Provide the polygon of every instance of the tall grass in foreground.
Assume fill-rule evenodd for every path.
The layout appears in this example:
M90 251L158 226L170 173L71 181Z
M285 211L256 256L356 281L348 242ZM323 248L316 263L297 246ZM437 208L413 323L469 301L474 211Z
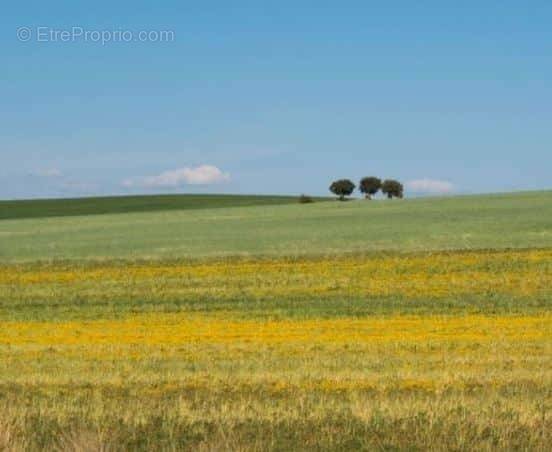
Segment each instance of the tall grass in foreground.
M21 391L21 399L12 399L12 403L24 403L25 397L31 396L37 403L37 407L27 409L25 415L19 410L4 409L3 416L8 416L7 444L8 450L56 450L198 450L440 450L546 450L552 439L550 432L551 423L538 399L527 395L535 390L527 387L521 392L501 395L483 389L470 394L460 393L440 394L417 392L378 394L349 393L335 394L303 392L275 395L270 391L254 393L202 394L180 390L178 396L173 389L163 396L149 394L147 388L141 388L139 396L132 390L105 388L65 388L66 395L43 395L38 387ZM103 398L98 395L95 391L104 391Z

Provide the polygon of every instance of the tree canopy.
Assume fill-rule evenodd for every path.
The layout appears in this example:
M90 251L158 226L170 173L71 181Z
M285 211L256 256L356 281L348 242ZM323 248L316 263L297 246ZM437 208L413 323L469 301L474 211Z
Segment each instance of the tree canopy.
M352 181L348 179L339 179L341 180L334 181L329 188L330 191L339 197L340 200L344 200L346 196L348 196L352 194L356 187Z
M399 198L403 198L404 189L403 185L399 181L391 179L383 181L381 189L383 193L386 194L389 199L394 198L392 197Z
M376 177L371 176L369 177L365 177L360 181L359 188L361 193L365 194L366 198L369 199L374 195L381 189L382 183L380 179Z

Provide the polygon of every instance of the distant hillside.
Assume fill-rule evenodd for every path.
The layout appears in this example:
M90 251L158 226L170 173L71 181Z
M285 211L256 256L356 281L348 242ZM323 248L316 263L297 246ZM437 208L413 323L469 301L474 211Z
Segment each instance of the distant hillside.
M236 195L177 194L179 195L160 195L126 196L54 199L0 201L0 219L15 219L85 215L108 214L155 211L201 209L287 204L297 202L298 197L286 196Z
M293 198L263 197L175 197L175 203L154 204L155 197L115 199L112 209L116 212L133 209L152 210L153 206L164 211L110 215L97 215L0 221L0 262L31 260L107 258L205 258L232 256L288 256L390 251L397 252L418 252L432 250L460 250L523 248L552 248L552 192L511 193L513 194L369 201L299 203ZM64 213L82 213L89 200L69 201ZM101 206L99 202L88 210L98 214ZM43 210L30 213L37 215L54 214ZM170 198L156 197L162 201Z

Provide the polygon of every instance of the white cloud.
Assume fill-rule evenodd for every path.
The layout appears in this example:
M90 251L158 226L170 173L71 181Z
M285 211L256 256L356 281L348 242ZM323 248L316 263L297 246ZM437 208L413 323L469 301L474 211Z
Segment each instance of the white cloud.
M125 180L121 182L121 184L123 187L130 188L134 187L137 184L131 179L125 179Z
M413 180L406 183L407 189L413 192L417 193L440 194L446 194L452 192L454 189L454 185L450 182L446 181L429 179L425 178L426 179Z
M44 169L40 169L31 174L33 175L41 177L57 178L63 176L62 172L59 169L55 168L48 168Z
M128 179L122 181L122 186L129 188L138 186L150 188L157 188L168 187L175 188L184 185L206 185L222 183L226 182L230 180L230 174L222 172L217 166L207 165L203 165L193 168L187 167L166 171L158 175L146 177L138 180Z
M59 187L62 191L66 192L81 193L86 193L86 194L95 192L99 190L99 185L91 182L76 180L67 180L61 183Z

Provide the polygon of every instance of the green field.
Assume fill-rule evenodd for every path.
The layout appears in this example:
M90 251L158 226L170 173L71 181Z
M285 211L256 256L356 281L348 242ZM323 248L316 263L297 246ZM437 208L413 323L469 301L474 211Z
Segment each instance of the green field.
M57 199L22 200L0 201L0 220L9 219L35 218L69 216L159 211L178 210L190 210L245 206L288 204L297 201L297 197L285 196L211 195L196 194L198 195L166 195L98 197ZM325 198L317 198L322 201Z
M0 451L188 450L193 451L337 450L546 451L552 442L552 191L513 194L401 200L299 203L223 207L207 196L200 209L129 212L75 216L58 209L58 217L1 219L0 224Z
M315 255L346 252L364 252L381 250L412 251L458 249L545 247L552 246L552 192L529 192L531 193L430 199L379 201L320 202L304 205L294 204L223 208L218 201L208 199L201 209L15 220L0 220L0 260L7 261L46 259L211 257L246 255ZM206 208L212 201L217 208Z

